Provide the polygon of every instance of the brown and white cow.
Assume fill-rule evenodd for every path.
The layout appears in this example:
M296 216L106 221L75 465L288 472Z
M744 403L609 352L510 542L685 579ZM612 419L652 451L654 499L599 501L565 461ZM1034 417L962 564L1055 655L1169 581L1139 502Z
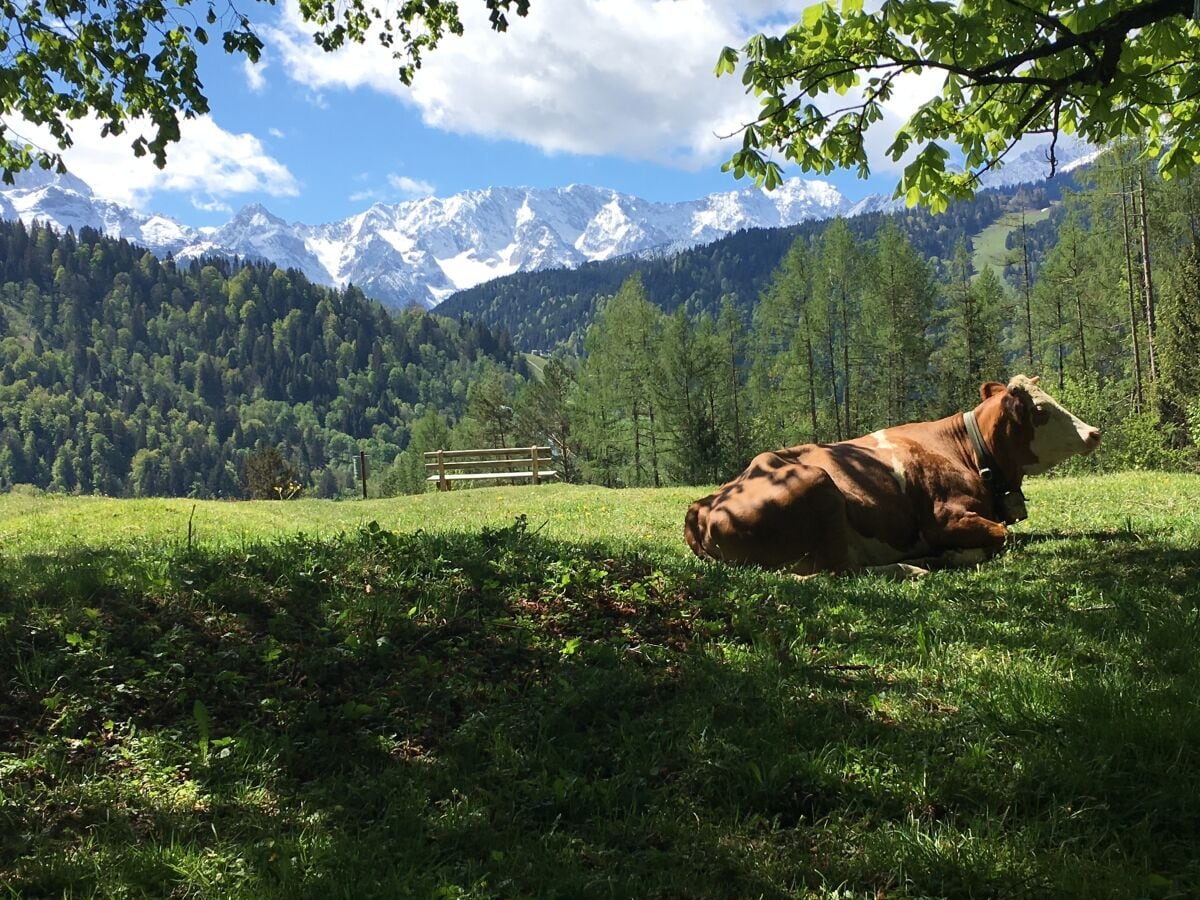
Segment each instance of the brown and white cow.
M880 566L919 574L926 564L962 564L978 562L1004 547L1008 524L1024 518L1024 499L1019 490L1024 476L1042 473L1069 457L1094 451L1100 443L1100 431L1070 413L1038 386L1037 379L1018 374L1007 386L993 381L981 385L981 402L974 410L931 422L905 424L835 444L808 444L757 455L741 475L689 507L683 534L697 556L739 564L755 564L802 574L851 571Z

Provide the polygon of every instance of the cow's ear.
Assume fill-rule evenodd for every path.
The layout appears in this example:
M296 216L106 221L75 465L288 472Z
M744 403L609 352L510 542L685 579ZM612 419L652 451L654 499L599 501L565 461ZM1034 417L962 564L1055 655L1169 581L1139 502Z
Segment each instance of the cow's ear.
M1002 405L1006 413L1018 421L1024 422L1028 419L1032 405L1031 399L1027 391L1019 387L1010 387L1007 392Z
M990 381L981 385L980 390L981 399L986 400L995 394L1005 392L1006 386L998 382Z

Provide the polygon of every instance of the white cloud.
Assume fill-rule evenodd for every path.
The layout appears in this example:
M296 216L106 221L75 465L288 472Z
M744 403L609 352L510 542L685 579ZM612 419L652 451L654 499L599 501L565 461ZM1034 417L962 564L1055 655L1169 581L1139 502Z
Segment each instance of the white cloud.
M265 74L268 64L265 57L261 57L257 63L252 62L248 59L243 60L243 69L249 89L255 93L262 93L265 89L267 84Z
M232 207L223 201L210 197L204 199L194 196L189 199L193 207L203 212L228 214L232 213Z
M285 133L281 129L274 127L268 128L268 134L272 137L281 140L285 138Z
M389 173L386 180L390 186L408 198L415 198L429 196L435 192L434 186L426 181Z
M615 155L691 168L714 165L739 147L740 138L721 139L758 115L758 105L735 75L716 79L712 70L722 46L741 47L750 35L760 31L778 33L799 19L810 0L553 0L532 5L528 18L513 17L505 34L491 32L481 3L462 4L466 35L446 38L438 49L427 55L411 89L399 83L396 60L374 41L328 55L315 46L293 0L287 0L279 27L268 32L273 51L283 57L285 71L314 97L323 99L328 91L367 89L390 95L417 109L426 125L451 132L524 142L548 153ZM885 109L885 119L867 133L868 152L874 171L896 171L911 159L893 162L884 155L899 124L938 89L942 74L905 75ZM818 105L831 109L844 105L855 95L820 98Z
M235 134L224 130L209 116L181 120L181 141L167 147L167 166L159 171L149 157L135 158L130 146L139 129L133 127L123 136L101 137L99 123L93 118L82 119L72 124L74 146L62 153L68 169L88 183L96 195L141 209L155 191L176 191L209 198L207 202L237 194L264 193L273 196L295 196L300 192L296 180L286 166L268 154L258 138L248 133ZM44 128L28 126L27 137L44 147L51 148L55 145Z
M795 21L805 3L739 2L735 0L563 0L534 4L527 19L514 19L505 35L491 32L481 3L462 4L467 34L449 38L427 56L411 90L399 82L390 52L371 43L329 55L316 48L290 0L280 27L270 34L273 51L283 57L288 75L316 94L337 89L368 88L397 97L417 108L426 124L446 131L521 141L551 153L612 154L691 167L710 164L734 150L734 143L717 139L753 117L756 106L736 77L715 78L712 71L721 47L739 44L768 22Z
M435 192L435 186L427 181L390 173L384 177L389 190L374 186L365 187L350 194L347 199L352 203L381 202L394 202L398 199L407 200L430 196ZM370 173L361 173L354 176L353 181L364 183L374 180Z

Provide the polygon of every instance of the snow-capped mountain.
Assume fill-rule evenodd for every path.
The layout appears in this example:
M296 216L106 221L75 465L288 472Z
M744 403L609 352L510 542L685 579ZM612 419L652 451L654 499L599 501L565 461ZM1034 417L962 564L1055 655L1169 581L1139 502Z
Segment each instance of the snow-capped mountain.
M80 179L70 174L59 175L46 170L35 169L17 174L14 184L0 188L0 218L11 220L18 219L29 223L35 220L49 224L58 229L90 227L115 237L122 237L142 245L160 254L179 252L199 236L199 232L162 215L147 215L94 196L90 187Z
M1001 168L991 170L982 176L981 183L984 188L991 188L1043 181L1051 175L1049 142L1043 142L1006 160ZM1069 136L1061 136L1055 146L1056 174L1063 175L1090 163L1101 155L1102 150Z
M193 228L161 215L147 215L95 196L87 184L75 177L37 170L19 175L14 186L0 188L0 218L43 221L61 229L87 227L146 246L155 253L187 259L209 255L265 259L283 267L300 269L315 283L342 286L353 283L370 296L396 307L416 303L431 307L457 291L512 272L574 265L631 254L658 255L706 243L743 228L788 226L809 219L902 209L904 202L877 193L852 204L828 183L792 178L770 193L751 188L713 194L698 200L673 203L654 202L603 188L581 185L555 189L493 188L388 205L379 204L346 219L321 225L289 223L257 204L245 207L221 228ZM1042 180L1049 172L1047 144L1012 157L1004 166L983 176L985 188ZM1094 160L1098 150L1064 138L1055 149L1060 173Z
M258 258L303 271L313 282L341 286L352 283L379 300L398 307L416 302L431 307L456 291L511 272L575 265L635 253L669 252L709 242L742 228L783 226L844 213L849 205L837 190L823 182L792 179L771 193L750 189L714 194L699 200L676 203L653 202L607 189L575 184L561 189L493 188L390 205L376 204L356 216L322 225L288 223L257 204L244 208L221 228L196 229L159 215L146 215L99 198L78 178L39 172L21 174L14 186L0 190L0 217L45 222L61 229L88 227L144 245L157 254L184 259L215 255Z
M981 176L980 185L984 190L1045 181L1051 174L1049 159L1049 142L1043 142L1004 161L1002 166L990 170ZM1104 150L1063 135L1055 146L1056 174L1061 176L1094 162ZM904 198L894 198L887 194L875 193L866 196L849 207L844 214L848 217L870 213L890 213L906 209Z

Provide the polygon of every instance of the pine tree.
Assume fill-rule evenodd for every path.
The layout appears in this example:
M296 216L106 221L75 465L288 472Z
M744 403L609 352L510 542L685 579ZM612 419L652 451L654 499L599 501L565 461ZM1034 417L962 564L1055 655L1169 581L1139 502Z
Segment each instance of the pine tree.
M514 387L512 375L493 365L468 388L466 413L463 425L468 449L504 447L509 446L513 435L514 409Z
M654 364L658 351L661 312L648 299L640 276L635 274L605 303L588 330L584 343L586 355L581 371L577 390L581 437L591 451L582 463L586 471L594 472L603 484L658 485L661 481L659 454L659 429Z
M531 378L518 394L514 405L517 431L523 441L537 446L545 442L552 447L563 480L569 482L576 480L576 467L575 458L578 443L573 432L573 420L575 413L571 402L576 380L570 369L559 358L550 358L543 366L540 378Z
M698 323L692 323L683 307L666 320L662 336L657 383L664 432L669 441L670 459L668 467L674 479L687 484L700 484L718 481L730 474L723 470L720 447L721 352L714 325L710 317L703 315Z
M1200 444L1200 436L1190 430L1200 426L1200 316L1200 245L1193 241L1181 257L1169 289L1162 296L1158 310L1159 320L1159 374L1158 397L1163 420L1187 429L1192 442Z
M1002 338L1006 301L1003 284L989 265L972 281L972 262L965 241L960 241L950 264L947 278L943 285L943 304L939 312L941 345L930 359L938 375L939 393L936 412L943 414L974 406L978 401L979 384L989 380L1005 380Z
M398 494L424 493L429 487L428 476L434 473L426 467L425 453L449 448L451 443L451 433L445 416L433 407L428 407L413 424L406 448L396 459L381 481L381 495L394 496Z
M863 343L877 363L869 368L877 377L880 389L872 394L879 398L874 405L877 414L867 427L880 427L912 420L922 413L931 393L927 384L930 350L928 335L936 291L931 269L896 225L892 223L881 229L878 236L868 299L869 314L863 324Z
M749 389L754 411L754 443L760 447L784 446L818 439L818 374L813 331L812 267L808 243L798 237L773 275L754 311L751 339Z
M855 346L860 336L861 313L866 270L862 248L858 246L845 219L838 218L822 234L814 254L813 276L814 314L811 320L816 332L817 355L827 376L824 387L827 392L833 436L837 441L856 434L859 417L857 408L859 367L863 360L857 354Z
M719 474L737 472L747 464L751 456L747 402L744 369L748 347L744 325L731 297L727 296L722 303L714 337L715 360L714 377L719 396L719 407L716 415L719 441Z

